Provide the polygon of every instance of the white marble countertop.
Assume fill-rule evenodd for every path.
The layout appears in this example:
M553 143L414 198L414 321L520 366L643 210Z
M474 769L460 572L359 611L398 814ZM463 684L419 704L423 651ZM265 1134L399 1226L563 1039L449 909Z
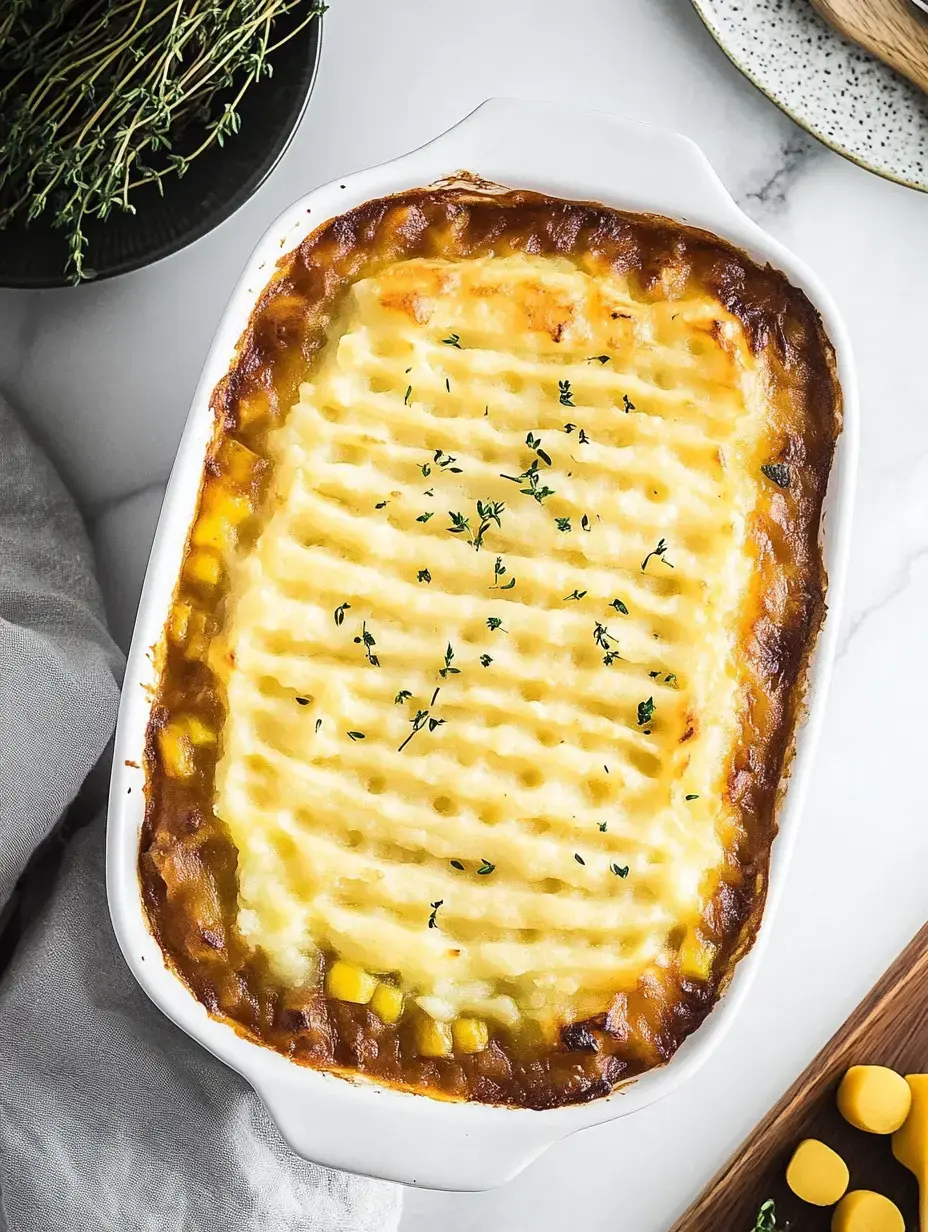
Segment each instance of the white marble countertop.
M928 403L923 366L928 345L928 197L879 180L811 141L742 78L708 37L686 0L474 0L466 6L423 0L331 0L318 85L306 121L280 167L244 209L200 243L145 271L78 290L0 293L0 382L56 460L92 523L114 631L126 644L164 483L205 353L228 294L255 240L284 205L318 183L406 151L436 134L494 93L562 99L678 128L699 142L743 208L814 267L833 291L850 329L862 382L862 452L853 552L841 643L823 736L787 892L748 1005L713 1058L685 1088L644 1112L565 1140L503 1189L481 1195L408 1194L403 1232L514 1232L526 1228L662 1232L805 1064L928 915L928 852L924 776L928 669Z

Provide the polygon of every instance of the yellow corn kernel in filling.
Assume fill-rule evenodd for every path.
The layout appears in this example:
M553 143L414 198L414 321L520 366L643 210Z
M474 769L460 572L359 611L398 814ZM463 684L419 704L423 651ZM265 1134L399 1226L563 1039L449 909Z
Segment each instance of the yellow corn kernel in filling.
M385 1024L395 1024L401 1016L403 1011L404 999L402 991L394 985L383 983L379 983L370 1001L370 1007L380 1018Z
M425 1016L419 1023L417 1033L417 1044L420 1055L431 1057L446 1057L451 1055L453 1043L451 1027L446 1023L437 1021Z
M221 472L239 484L244 485L250 481L260 461L259 456L242 443L232 438L226 438L223 442L219 452L218 462Z
M716 947L709 943L702 940L696 930L690 930L681 948L679 959L681 975L686 978L705 980L709 977L716 951Z
M178 602L174 607L171 614L168 630L170 639L177 644L181 645L186 642L190 632L193 609L190 604L183 602Z
M210 588L215 587L221 579L222 573L222 564L217 554L201 547L190 552L184 566L184 575L188 580Z
M216 732L202 720L198 716L188 715L182 721L185 728L193 744L199 746L215 743L216 739Z
M326 977L326 990L328 995L336 999L358 1004L366 1004L370 1002L375 992L378 983L375 977L361 968L340 958L331 965Z
M465 1017L456 1020L452 1025L452 1035L455 1048L464 1053L476 1053L482 1051L487 1047L489 1040L489 1034L486 1022L480 1019Z
M179 722L171 722L156 735L162 764L166 774L173 778L187 778L192 777L196 769L194 750L190 735L183 724Z

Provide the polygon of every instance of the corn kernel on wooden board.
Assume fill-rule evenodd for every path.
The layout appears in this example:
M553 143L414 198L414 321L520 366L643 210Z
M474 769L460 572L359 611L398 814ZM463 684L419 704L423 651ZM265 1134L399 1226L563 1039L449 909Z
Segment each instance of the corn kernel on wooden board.
M892 1157L891 1138L861 1132L848 1124L837 1110L836 1091L843 1074L854 1064L882 1064L903 1073L928 1073L928 925L924 927L795 1083L673 1227L670 1232L752 1232L759 1205L768 1198L776 1199L777 1228L788 1226L791 1232L829 1232L833 1208L816 1208L803 1203L788 1190L784 1176L792 1152L801 1140L810 1136L822 1140L838 1152L850 1166L850 1189L872 1189L894 1200L904 1216L907 1232L918 1231L918 1194L915 1178Z

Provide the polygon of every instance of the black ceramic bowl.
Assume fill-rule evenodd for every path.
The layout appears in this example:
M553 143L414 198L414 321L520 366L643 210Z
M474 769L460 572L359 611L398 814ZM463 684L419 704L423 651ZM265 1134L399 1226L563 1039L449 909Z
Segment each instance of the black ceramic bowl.
M274 75L249 88L240 104L241 129L221 147L214 145L195 159L183 177L166 178L163 198L153 185L146 185L133 196L136 214L114 210L105 222L91 220L84 226L89 239L86 261L99 279L134 270L172 254L207 233L243 205L274 168L289 144L307 105L316 75L322 35L320 15L274 53ZM18 220L0 232L0 286L26 288L66 286L72 281L65 271L67 255L66 237L42 218L28 225Z

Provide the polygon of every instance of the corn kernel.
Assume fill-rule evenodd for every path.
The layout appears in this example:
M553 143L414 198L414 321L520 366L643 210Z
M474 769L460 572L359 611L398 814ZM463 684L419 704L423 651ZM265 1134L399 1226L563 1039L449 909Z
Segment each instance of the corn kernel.
M181 602L175 605L171 613L168 629L169 638L176 644L184 644L189 634L193 612L191 605L187 603Z
M182 721L192 743L197 746L205 745L214 743L216 739L216 732L202 720L195 715L188 715Z
M452 1033L449 1024L423 1016L418 1025L417 1036L418 1050L421 1055L431 1057L445 1057L451 1055L452 1049Z
M463 1017L456 1020L452 1025L452 1034L455 1047L460 1051L466 1053L476 1053L482 1051L487 1047L489 1040L489 1034L486 1022L480 1019Z
M254 425L267 418L269 411L269 405L267 395L263 393L257 393L252 395L240 398L237 405L237 420L240 427Z
M213 552L203 548L199 548L189 553L184 566L184 575L189 580L208 587L213 587L217 585L222 575L222 566L219 557Z
M395 1024L402 1015L404 1000L402 991L396 986L384 983L379 983L370 1003L370 1007L381 1019L385 1024Z
M158 732L157 738L159 750L165 771L172 778L189 778L195 773L196 767L193 744L189 734L182 724L175 722L171 722Z
M377 987L377 979L362 968L340 959L335 961L329 969L326 976L326 993L335 999L358 1004L366 1004L370 1002Z
M221 471L235 482L243 486L250 482L260 460L258 455L242 443L232 438L226 438L220 448L218 460Z
M685 978L707 980L710 974L716 951L716 947L712 944L701 939L695 930L691 930L684 941L679 954L679 965L681 975Z
M193 661L202 661L206 656L209 646L208 638L201 634L193 634L187 643L184 650L184 658Z
M227 549L232 528L221 512L205 512L200 514L193 529L191 540L194 545L205 548L212 548L221 553Z
M252 505L248 495L234 491L226 486L216 484L207 489L204 502L204 512L208 514L216 514L234 526L246 520L252 514Z

